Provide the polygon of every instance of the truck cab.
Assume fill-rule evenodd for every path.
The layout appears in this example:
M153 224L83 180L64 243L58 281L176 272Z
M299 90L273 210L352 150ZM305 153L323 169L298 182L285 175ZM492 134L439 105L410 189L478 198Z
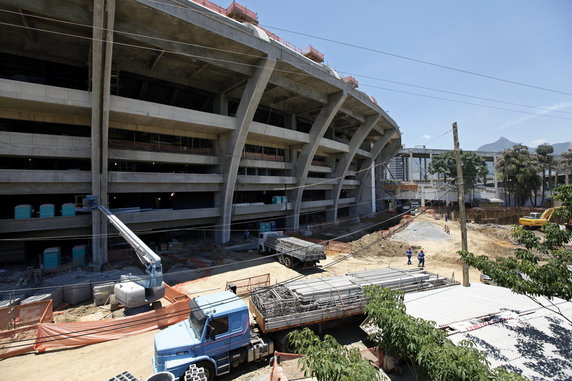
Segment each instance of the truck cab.
M184 375L190 365L194 364L205 369L208 381L212 379L217 375L229 373L231 364L236 366L245 360L248 354L247 347L251 342L250 319L248 308L244 302L233 293L229 291L225 291L214 294L196 297L189 302L190 310L190 315L188 319L167 328L157 334L154 339L154 350L153 367L155 372L169 371L177 377Z
M265 254L274 252L276 248L276 238L286 237L285 236L283 231L268 231L266 232L260 232L258 238L258 250L260 254Z

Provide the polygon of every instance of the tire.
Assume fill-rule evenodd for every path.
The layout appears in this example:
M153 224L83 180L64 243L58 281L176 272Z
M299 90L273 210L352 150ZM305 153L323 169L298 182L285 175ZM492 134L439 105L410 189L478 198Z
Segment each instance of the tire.
M276 349L278 352L287 353L295 353L295 349L291 344L288 338L288 334L292 331L285 331L287 332L282 332L276 335L275 339L275 343Z
M200 370L200 368L204 369L204 373L205 377L204 376L204 381L213 381L215 377L215 370L213 364L207 361L202 361L197 364L197 366Z
M287 255L284 255L283 258L283 263L286 267L291 268L293 267L293 258Z
M284 257L281 253L280 255L278 255L277 259L280 264L284 264Z

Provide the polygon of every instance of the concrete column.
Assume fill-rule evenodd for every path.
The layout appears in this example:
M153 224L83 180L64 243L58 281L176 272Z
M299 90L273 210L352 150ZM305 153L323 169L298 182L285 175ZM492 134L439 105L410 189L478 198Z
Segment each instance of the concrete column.
M296 161L294 171L297 182L297 186L288 192L288 198L292 203L292 209L288 216L288 225L295 231L299 231L299 219L302 196L311 163L322 139L331 122L347 97L347 93L343 91L328 96L328 102L321 110L314 122L309 132L310 138L308 143L304 145Z
M375 162L374 160L371 164L370 169L370 173L371 193L370 195L371 199L371 214L374 214L376 210L376 173Z
M430 182L431 186L433 186L434 176L434 174L431 174L430 177ZM429 153L430 162L432 163L433 159L433 153L431 150Z
M214 104L214 111L216 114L228 116L228 100L226 94L222 93L215 95Z
M497 157L495 154L493 157L493 178L494 176L493 182L494 180L495 197L498 198L500 197L498 185L498 181L497 174L498 176L497 169Z
M408 165L408 181L413 182L413 152L411 151L409 152Z
M371 153L370 157L363 160L358 171L358 179L360 183L359 187L356 193L356 204L349 213L358 216L369 214L368 205L362 205L360 202L370 196L363 190L371 187L369 174L372 163L376 162L380 163L384 163L395 155L395 151L392 156L387 156L384 149L390 140L394 135L388 133L377 140L374 144L370 152ZM377 160L382 151L384 151L384 155ZM396 144L400 149L398 140Z
M222 213L219 224L219 229L216 233L216 243L227 243L230 239L230 229L232 217L232 203L241 155L245 144L249 129L251 123L265 89L276 63L275 59L269 57L256 71L254 75L249 79L244 90L235 118L235 129L231 132L223 149L223 160L221 164L224 180L220 194L220 204L222 207Z
M110 84L113 43L113 35L115 8L115 0L94 0L93 23L93 33L91 71L91 90L92 102L91 125L91 158L92 194L98 196L99 203L108 206L108 139L109 117ZM92 242L93 264L97 268L107 262L107 219L98 212L93 212L92 217Z
M359 126L349 142L348 152L343 154L334 171L333 177L337 181L333 190L329 192L329 198L334 199L334 206L327 211L327 221L336 221L337 219L340 197L341 191L343 187L343 181L346 175L358 149L382 116L376 115L367 118L365 122Z

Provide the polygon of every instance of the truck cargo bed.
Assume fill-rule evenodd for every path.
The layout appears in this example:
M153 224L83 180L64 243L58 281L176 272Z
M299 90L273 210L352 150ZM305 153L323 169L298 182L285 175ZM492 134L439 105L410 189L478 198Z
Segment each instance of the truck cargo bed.
M363 290L366 285L375 285L409 292L444 286L451 283L445 278L436 276L420 269L404 270L386 268L346 274L342 276L301 280L273 286L256 289L250 299L250 306L256 321L263 332L270 332L314 324L359 314L363 314L366 303L365 295Z

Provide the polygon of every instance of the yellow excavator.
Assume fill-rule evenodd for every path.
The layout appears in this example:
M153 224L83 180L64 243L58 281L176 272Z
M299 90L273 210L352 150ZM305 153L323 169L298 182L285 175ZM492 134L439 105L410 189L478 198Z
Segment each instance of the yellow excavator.
M519 218L519 224L525 227L532 228L539 228L545 225L550 222L556 222L551 220L555 211L561 207L555 207L547 209L542 213L536 212L531 212L530 215Z

